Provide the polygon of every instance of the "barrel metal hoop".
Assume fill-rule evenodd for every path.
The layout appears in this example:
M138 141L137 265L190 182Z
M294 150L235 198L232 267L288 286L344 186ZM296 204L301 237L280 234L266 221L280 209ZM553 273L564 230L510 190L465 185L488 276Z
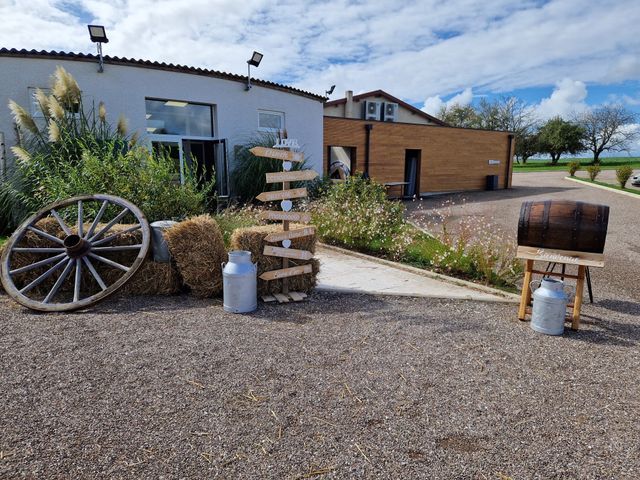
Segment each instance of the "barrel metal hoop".
M523 238L525 231L528 235L529 228L530 218L530 213L533 202L531 201L526 201L522 203L519 221L518 230L518 244L524 245L528 239Z

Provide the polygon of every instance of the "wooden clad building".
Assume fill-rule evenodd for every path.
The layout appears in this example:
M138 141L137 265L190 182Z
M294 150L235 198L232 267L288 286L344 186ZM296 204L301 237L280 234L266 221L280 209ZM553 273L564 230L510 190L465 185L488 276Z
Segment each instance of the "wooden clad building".
M439 120L381 91L353 96L348 91L345 99L327 102L324 109L324 149L323 164L325 172L335 178L359 172L366 173L378 182L386 184L399 195L410 196L441 192L510 188L513 163L513 135L508 132L501 132L449 127Z

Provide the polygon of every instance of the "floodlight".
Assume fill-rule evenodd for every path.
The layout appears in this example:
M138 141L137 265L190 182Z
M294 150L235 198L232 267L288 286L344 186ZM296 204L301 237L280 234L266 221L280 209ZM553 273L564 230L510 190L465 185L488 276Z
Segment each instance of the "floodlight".
M250 68L252 65L256 67L258 67L264 55L256 51L254 51L251 57L251 59L247 60L248 69L247 84L245 88L246 91L249 91L251 89L250 74Z
M331 95L334 91L336 85L332 85L329 90L325 91L325 93L327 97Z
M106 35L105 27L100 25L88 25L88 29L90 34L90 38L92 42L96 43L99 61L99 65L98 72L101 73L104 71L103 62L102 47L102 43L108 43L108 39Z

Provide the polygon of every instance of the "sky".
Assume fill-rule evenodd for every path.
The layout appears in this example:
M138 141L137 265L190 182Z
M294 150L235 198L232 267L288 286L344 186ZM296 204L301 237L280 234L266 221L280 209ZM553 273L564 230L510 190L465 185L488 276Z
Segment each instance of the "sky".
M347 89L359 93L381 89L433 114L443 105L475 103L480 99L514 95L527 101L541 119L569 115L606 103L620 103L640 115L640 0L327 0L322 1L268 0L0 0L0 47L95 53L95 45L88 40L87 23L105 25L110 42L103 47L104 54L187 65L246 75L246 61L254 49L264 54L263 61L251 76L286 84L322 95L332 85L337 85L331 99L343 98Z

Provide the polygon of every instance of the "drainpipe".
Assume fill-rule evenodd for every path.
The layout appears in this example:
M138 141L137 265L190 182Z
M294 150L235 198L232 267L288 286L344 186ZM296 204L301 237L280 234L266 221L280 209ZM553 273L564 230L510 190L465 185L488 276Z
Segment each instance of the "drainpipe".
M345 109L345 118L354 118L353 113L353 91L349 90L345 93L346 98Z
M370 152L371 148L371 131L373 128L373 124L365 124L365 132L366 136L365 147L365 167L364 169L363 178L368 179L370 178L369 173Z
M509 133L508 138L507 154L506 165L505 184L504 188L507 189L511 188L511 179L510 174L512 169L513 147L514 135Z

